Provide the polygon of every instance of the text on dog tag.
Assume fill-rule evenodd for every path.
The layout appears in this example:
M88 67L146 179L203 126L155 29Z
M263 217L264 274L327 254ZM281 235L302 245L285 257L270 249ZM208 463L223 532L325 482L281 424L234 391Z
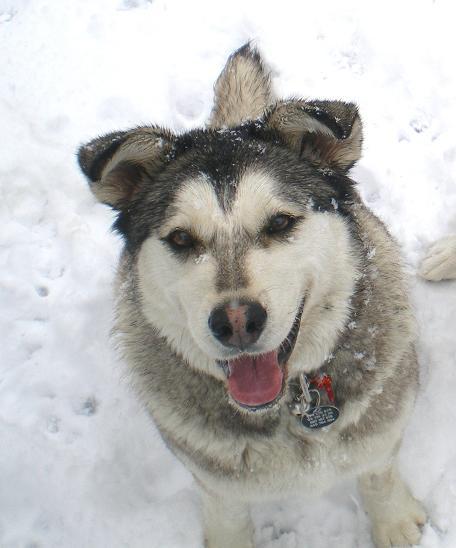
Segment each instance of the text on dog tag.
M334 406L320 406L314 408L312 412L307 414L307 413L302 415L300 420L303 425L304 426L311 429L315 429L322 428L328 426L337 420L339 416L339 409Z

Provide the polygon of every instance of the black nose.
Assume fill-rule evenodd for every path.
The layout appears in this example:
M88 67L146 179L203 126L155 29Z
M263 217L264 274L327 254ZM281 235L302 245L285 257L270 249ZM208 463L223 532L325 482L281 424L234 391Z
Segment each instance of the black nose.
M231 302L217 307L211 312L208 322L210 328L215 338L225 346L238 348L244 350L250 345L256 342L260 336L264 328L266 322L267 316L266 310L257 302L244 302Z

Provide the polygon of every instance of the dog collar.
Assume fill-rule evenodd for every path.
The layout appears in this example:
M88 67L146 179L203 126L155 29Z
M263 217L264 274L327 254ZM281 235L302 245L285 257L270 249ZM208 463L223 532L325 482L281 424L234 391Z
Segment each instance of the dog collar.
M303 372L299 376L300 390L289 405L291 413L298 418L303 426L310 429L317 429L329 426L338 419L340 412L336 405L334 392L332 386L332 380L329 374L321 373L313 377L307 377Z

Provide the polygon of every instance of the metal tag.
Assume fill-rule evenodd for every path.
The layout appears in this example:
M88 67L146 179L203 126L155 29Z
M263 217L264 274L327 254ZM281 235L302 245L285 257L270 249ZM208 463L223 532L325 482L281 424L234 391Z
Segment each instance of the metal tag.
M305 374L301 373L300 378L301 394L297 396L293 402L289 405L291 413L296 416L304 427L311 429L317 429L327 427L336 421L340 414L339 410L334 404L334 396L331 391L331 383L329 389L325 387L321 388L315 381L309 381ZM328 379L330 384L332 379L326 374L323 378Z
M325 427L330 425L338 419L339 415L339 409L334 406L328 406L325 405L316 407L310 412L303 414L300 418L302 425L310 429L317 429Z

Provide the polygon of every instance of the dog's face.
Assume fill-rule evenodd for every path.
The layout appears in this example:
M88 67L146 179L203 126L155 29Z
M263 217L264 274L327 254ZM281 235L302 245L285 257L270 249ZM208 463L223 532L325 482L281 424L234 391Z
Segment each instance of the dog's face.
M216 85L216 101L209 130L197 130L178 136L151 126L101 137L80 150L79 160L96 196L119 211L116 228L124 235L128 252L135 258L137 284L140 292L143 314L191 366L225 381L233 403L245 409L268 408L283 397L287 377L320 364L345 323L357 267L351 257L350 230L346 215L354 194L345 173L358 157L362 131L355 106L342 103L290 101L269 106L272 101L268 77L256 52L244 47L231 57Z

